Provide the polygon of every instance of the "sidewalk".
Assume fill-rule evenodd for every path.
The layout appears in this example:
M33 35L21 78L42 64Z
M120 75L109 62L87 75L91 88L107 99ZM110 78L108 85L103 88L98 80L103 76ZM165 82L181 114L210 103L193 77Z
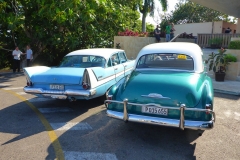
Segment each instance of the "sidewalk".
M224 82L218 82L214 80L216 79L212 79L213 86L214 90L214 92L228 94L240 96L240 81L234 81L224 80Z

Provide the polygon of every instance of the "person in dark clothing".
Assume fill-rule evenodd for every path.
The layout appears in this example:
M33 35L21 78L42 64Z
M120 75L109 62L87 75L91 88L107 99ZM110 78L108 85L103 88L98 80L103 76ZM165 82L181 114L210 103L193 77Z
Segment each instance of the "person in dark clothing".
M230 33L231 31L232 30L228 27L225 31L225 33Z
M156 37L157 42L160 42L161 41L160 36L161 32L159 28L159 25L157 25L154 31L155 39Z

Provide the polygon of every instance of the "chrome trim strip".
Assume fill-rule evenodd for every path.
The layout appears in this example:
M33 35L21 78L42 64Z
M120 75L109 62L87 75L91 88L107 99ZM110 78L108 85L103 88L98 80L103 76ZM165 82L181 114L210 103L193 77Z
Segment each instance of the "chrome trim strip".
M161 118L146 116L131 114L129 114L128 121L142 123L157 125L163 126L174 127L178 128L179 126L180 120L170 119L165 118ZM185 120L184 123L184 128L186 128L196 130L208 130L213 128L214 126L214 121L193 121ZM107 110L107 115L110 117L122 120L124 116L124 114L123 113L109 110Z
M151 93L147 95L140 95L143 97L153 98L162 99L170 99L172 98L162 96L161 94L155 93Z
M83 96L87 97L92 96L96 94L96 90L95 89L87 90L76 90L68 89L64 91L52 90L44 90L41 88L37 88L27 87L27 86L23 88L24 92L32 94L51 94L58 95L75 96Z
M45 97L46 97L50 98L48 97L55 99L67 99L67 96L63 95L59 95L45 94L41 94Z
M154 124L156 120L157 122L155 123L161 123L157 125L163 125L162 123L163 120L164 122L164 126L166 122L167 124L166 126L172 126L180 128L180 129L184 130L184 128L197 129L201 129L205 130L206 128L209 129L213 128L213 123L216 121L215 112L209 109L190 108L186 108L186 106L185 104L181 104L179 108L168 107L166 106L161 106L158 104L152 103L148 104L128 103L128 99L124 99L124 101L106 100L105 101L105 105L107 109L107 113L115 113L113 114L108 114L108 116L126 121L133 121L146 123L146 121L149 119L151 119L151 121L147 123L151 123ZM180 110L180 116L179 120L165 118L161 118L145 116L132 114L128 114L127 109L127 105L144 106L149 105L162 108L174 110ZM209 112L213 117L211 121L206 121L208 122L202 121L189 121L187 122L192 124L190 126L186 125L185 116L185 110L201 112ZM108 105L109 101L111 103L116 103L123 104L124 106L123 110L124 109L123 113L114 111L108 110ZM140 117L140 120L135 120L135 117ZM203 125L211 126L209 127L203 127ZM171 121L171 123L169 125L167 121ZM174 125L172 125L172 121L174 121ZM148 118L146 120L143 118ZM132 115L132 120L131 118Z

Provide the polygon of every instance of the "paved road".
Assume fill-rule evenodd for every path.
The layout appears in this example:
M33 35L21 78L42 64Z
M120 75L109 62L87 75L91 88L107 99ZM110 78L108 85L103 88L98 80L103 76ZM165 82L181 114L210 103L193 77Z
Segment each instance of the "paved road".
M199 136L197 131L187 130L183 131L173 128L161 127L157 126L133 123L127 123L106 117L105 110L105 106L98 100L70 102L63 100L52 100L37 98L32 95L26 94L21 90L25 83L25 78L21 72L20 74L6 74L0 75L0 159L57 159L85 159L89 160L93 159L120 160L147 160L151 159L154 160L199 159L207 160L231 159L239 160L240 154L239 145L240 147L240 100L238 96L234 96L221 94L215 94L215 100L214 104L217 117L217 121L214 129L203 132L202 136Z

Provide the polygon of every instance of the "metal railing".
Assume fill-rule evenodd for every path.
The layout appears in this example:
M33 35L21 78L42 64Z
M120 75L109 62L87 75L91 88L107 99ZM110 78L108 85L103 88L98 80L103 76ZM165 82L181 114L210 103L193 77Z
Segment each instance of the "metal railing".
M234 34L228 34L222 33L224 34L198 34L197 39L197 44L201 47L210 47L209 40L209 39L214 38L219 38L223 40L221 46L222 47L226 48L226 46L227 48L231 40L231 37L240 37L240 33Z

